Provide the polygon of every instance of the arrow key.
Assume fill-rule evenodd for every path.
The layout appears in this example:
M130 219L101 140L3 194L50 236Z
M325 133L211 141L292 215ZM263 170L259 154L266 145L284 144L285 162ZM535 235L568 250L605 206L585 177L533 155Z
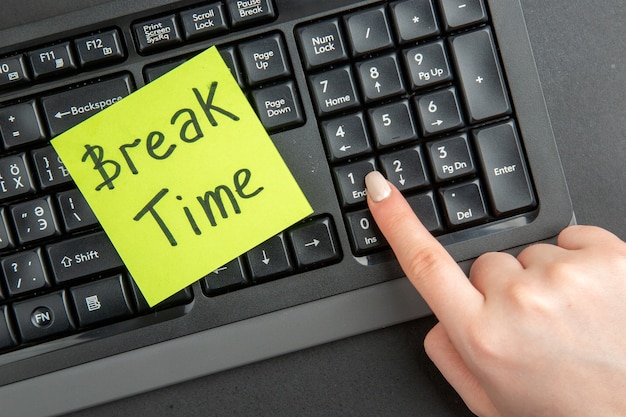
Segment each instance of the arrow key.
M299 268L314 268L335 262L341 259L341 252L338 246L333 223L331 219L326 217L316 219L295 227L291 229L287 232L296 256L296 263Z
M412 190L429 184L429 182L424 165L422 153L420 146L416 146L384 154L379 157L381 166L387 179L393 183L399 190L404 191Z
M243 260L240 258L236 258L223 266L213 271L201 280L203 290L206 295L210 296L223 293L235 288L239 288L247 283L243 265Z
M461 110L455 89L452 86L420 97L415 99L418 111L422 124L422 133L426 136L437 134L458 129L464 126L464 122L461 114Z
M261 281L284 276L294 271L293 265L288 254L284 235L282 233L273 237L247 252L246 256L252 275L253 281Z
M321 122L321 128L328 153L332 160L336 161L361 155L371 152L372 150L362 113L357 113Z
M405 91L400 74L398 62L395 54L390 54L355 64L359 78L361 88L366 102L382 99L401 94Z

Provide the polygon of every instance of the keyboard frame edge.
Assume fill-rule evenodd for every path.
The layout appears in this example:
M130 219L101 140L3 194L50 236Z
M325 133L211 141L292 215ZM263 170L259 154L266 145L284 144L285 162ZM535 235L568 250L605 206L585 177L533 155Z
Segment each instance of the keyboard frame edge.
M9 399L2 404L10 414L43 415L65 413L250 363L428 315L430 311L420 297L411 290L407 280L399 279L304 304L102 359L0 387L0 398ZM489 4L498 44L516 44L516 53L508 49L500 50L509 88L518 118L530 167L540 201L536 217L526 225L515 230L483 236L478 249L470 240L446 245L456 259L468 259L477 249L481 252L504 246L513 247L556 236L558 232L573 222L573 211L541 88L519 0L507 1L486 0ZM51 36L53 27L72 21L72 26L82 26L96 20L101 12L128 14L128 2L114 1L109 3L50 20L0 32L0 54L20 47L31 39ZM133 10L168 5L170 0L142 0L133 3ZM151 366L156 361L169 364L168 373ZM199 360L207 358L207 344L216 356L214 361ZM74 396L72 386L92 396ZM32 402L32 391L44 396ZM233 344L242 346L242 350L232 351ZM255 344L241 343L242 340L255 340ZM197 3L185 1L176 4L184 5ZM504 23L503 16L515 17ZM463 262L464 270L470 266L469 262ZM278 6L288 0L277 0ZM80 24L76 23L76 16L80 16ZM92 375L100 375L96 381Z

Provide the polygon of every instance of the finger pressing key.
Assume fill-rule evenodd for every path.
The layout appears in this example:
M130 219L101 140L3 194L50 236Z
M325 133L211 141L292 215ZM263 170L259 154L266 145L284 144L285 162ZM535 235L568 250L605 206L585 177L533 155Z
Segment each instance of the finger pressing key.
M388 241L406 275L448 331L464 322L476 312L483 301L483 297L471 284L463 272L441 244L424 227L399 191L378 172L371 172L366 177L367 199L370 210L380 229Z

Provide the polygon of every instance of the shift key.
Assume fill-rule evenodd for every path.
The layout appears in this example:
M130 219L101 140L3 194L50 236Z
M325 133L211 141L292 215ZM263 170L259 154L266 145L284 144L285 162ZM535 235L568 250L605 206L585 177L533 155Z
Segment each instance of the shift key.
M105 271L123 266L123 263L110 241L103 231L93 234L87 235L53 244L47 246L46 249L55 278L57 282L64 282L85 276L97 274Z
M52 136L56 136L73 127L84 120L119 101L130 94L132 89L132 82L127 74L114 78L43 97L41 101L46 119Z

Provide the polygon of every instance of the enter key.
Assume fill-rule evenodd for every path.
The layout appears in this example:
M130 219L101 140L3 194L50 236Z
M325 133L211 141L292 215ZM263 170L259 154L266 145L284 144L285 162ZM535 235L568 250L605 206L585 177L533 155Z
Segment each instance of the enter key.
M103 232L96 233L84 236L49 245L46 248L49 259L55 278L57 282L63 282L82 277L99 273L104 271L123 266L122 260L107 237Z
M496 215L512 212L535 205L535 200L528 171L526 167L514 122L510 122L485 128L474 132L475 143L479 160L485 173L489 198Z

